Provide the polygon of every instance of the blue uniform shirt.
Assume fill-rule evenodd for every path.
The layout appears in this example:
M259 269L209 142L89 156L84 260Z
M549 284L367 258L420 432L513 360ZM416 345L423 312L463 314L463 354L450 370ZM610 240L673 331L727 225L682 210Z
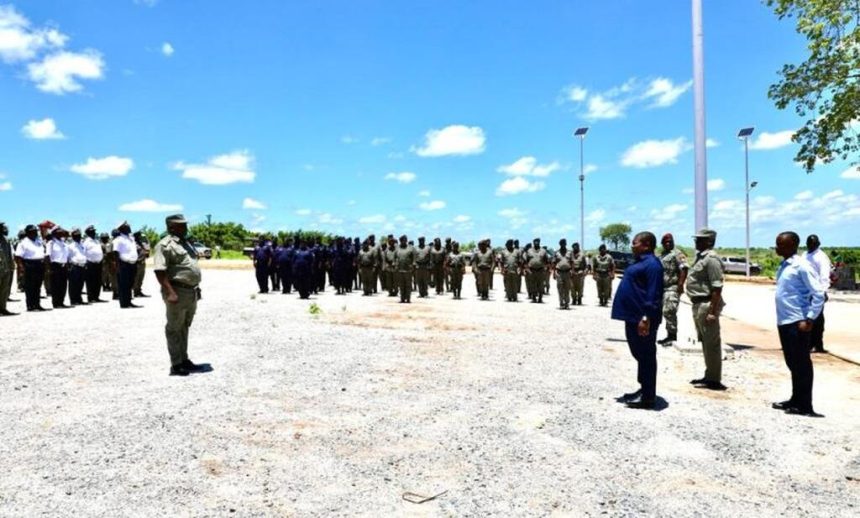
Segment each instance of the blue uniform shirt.
M314 253L309 250L305 250L297 249L293 255L292 268L293 272L298 275L309 275L312 270L314 262Z
M809 263L798 255L794 256L782 262L777 273L777 281L775 298L778 326L789 324L806 320L815 320L821 312L825 301L824 292L821 285L818 281L816 274Z
M652 321L652 326L658 326L662 318L662 301L664 289L663 282L663 269L660 259L659 261L652 252L636 257L635 262L624 270L623 277L614 299L610 318L627 322L639 322L645 315Z

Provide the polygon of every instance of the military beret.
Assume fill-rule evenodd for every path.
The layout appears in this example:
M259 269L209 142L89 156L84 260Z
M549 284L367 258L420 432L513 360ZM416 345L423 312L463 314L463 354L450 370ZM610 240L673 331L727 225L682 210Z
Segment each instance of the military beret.
M116 228L119 228L123 226L130 226L127 220L123 220L116 225Z
M74 234L76 233L79 234L81 233L81 231L79 227L74 227L71 229L71 233Z
M24 231L27 232L33 232L38 230L36 226L37 225L29 224L25 227Z
M85 229L85 231L94 231L96 230L94 226L95 225L88 225Z
M702 227L693 237L696 238L705 238L716 239L717 233L715 230L706 227Z
M187 223L187 221L183 214L176 214L167 216L165 220L166 224L178 224Z

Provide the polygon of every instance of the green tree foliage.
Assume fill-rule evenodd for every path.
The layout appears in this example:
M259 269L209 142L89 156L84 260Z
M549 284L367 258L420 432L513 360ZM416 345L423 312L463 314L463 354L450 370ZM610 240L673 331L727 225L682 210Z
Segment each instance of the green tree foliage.
M241 224L230 222L214 222L210 224L204 223L194 224L189 227L189 234L193 239L213 248L218 245L225 250L236 250L240 251L252 240L255 235L249 231Z
M154 247L156 243L160 240L162 234L151 227L147 226L142 226L139 230L147 239L152 246Z
M618 250L620 245L626 247L630 244L630 234L632 231L631 225L624 223L613 223L599 229L601 240L604 243L611 243L614 250Z
M792 104L797 114L806 119L803 127L795 133L793 140L801 145L795 160L802 163L808 173L812 172L818 162L828 163L838 158L852 159L855 166L860 155L860 0L764 0L773 10L779 19L792 18L796 20L796 30L807 39L809 54L806 60L799 64L786 64L780 72L781 80L769 88L768 95L780 110Z

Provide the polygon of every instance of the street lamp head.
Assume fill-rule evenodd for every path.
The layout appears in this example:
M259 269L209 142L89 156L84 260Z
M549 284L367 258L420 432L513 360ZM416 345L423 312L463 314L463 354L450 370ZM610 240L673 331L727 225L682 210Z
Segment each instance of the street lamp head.
M751 181L749 188L751 189L755 188L758 184L758 182L757 181L753 181L752 183Z
M579 137L584 138L589 129L589 127L580 127L575 130L574 135L575 137Z
M739 130L737 137L742 140L743 140L749 137L753 133L755 128L753 127L746 127L748 128L743 128Z

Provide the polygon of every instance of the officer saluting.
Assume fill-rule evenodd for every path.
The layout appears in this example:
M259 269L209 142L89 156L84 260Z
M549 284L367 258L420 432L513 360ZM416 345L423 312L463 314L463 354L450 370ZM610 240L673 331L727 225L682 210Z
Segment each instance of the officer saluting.
M153 270L162 289L162 297L165 303L167 322L165 332L171 364L170 375L186 376L192 372L202 372L204 368L191 362L187 354L189 329L196 311L201 275L197 260L197 251L186 241L187 231L187 221L181 213L166 217L168 235L159 241L155 248L153 256L154 264Z

